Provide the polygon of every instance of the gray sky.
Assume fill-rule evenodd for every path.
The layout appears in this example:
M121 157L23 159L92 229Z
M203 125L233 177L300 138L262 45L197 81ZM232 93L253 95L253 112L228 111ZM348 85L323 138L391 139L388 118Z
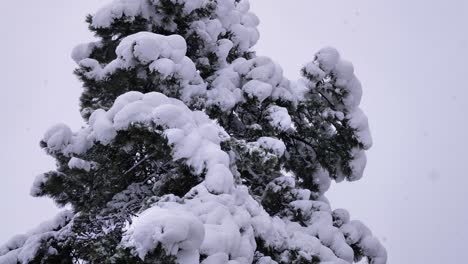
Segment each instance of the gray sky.
M269 56L282 65L287 76L293 79L297 78L301 65L312 59L316 50L329 45L338 48L344 57L353 62L364 88L363 107L369 118L375 146L368 152L368 165L363 179L359 182L334 185L328 195L334 208L342 207L348 209L354 218L363 220L383 242L389 253L389 264L408 263L459 263L468 249L468 217L467 192L468 176L464 167L468 162L466 134L467 120L464 99L468 94L465 79L468 75L468 67L464 64L468 57L468 2L463 0L394 0L390 1L374 0L299 0L289 1L267 0L251 0L253 10L261 19L261 39L256 48L259 55ZM2 149L0 153L0 164L3 169L0 188L0 244L14 234L23 232L54 215L56 210L50 200L29 197L29 189L36 174L55 168L53 160L44 154L37 144L47 128L56 123L63 122L76 129L82 124L77 109L81 86L72 73L75 66L70 57L71 50L76 44L92 39L84 22L85 15L102 5L102 1L92 0L68 1L58 0L24 1L10 1L2 5L5 11L0 18L0 75L2 95L0 110Z

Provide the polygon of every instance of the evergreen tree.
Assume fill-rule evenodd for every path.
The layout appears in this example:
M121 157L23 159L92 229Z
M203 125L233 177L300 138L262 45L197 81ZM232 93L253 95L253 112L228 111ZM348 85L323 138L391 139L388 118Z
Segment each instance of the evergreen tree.
M334 48L323 48L302 70L302 79L293 82L284 77L281 67L268 58L257 56L252 48L258 39L258 18L250 12L248 0L116 0L88 18L89 27L98 41L77 46L72 56L79 66L75 72L83 84L84 90L80 100L81 113L87 125L75 133L64 125L55 125L44 136L40 146L57 161L57 169L38 176L31 190L33 196L47 196L66 209L52 220L26 234L13 238L0 248L0 263L190 263L218 264L355 263L366 257L373 264L386 264L386 250L360 221L350 219L349 213L343 209L333 210L324 195L332 181L354 181L361 178L366 162L365 152L372 144L366 117L359 108L362 91L351 64L342 59Z

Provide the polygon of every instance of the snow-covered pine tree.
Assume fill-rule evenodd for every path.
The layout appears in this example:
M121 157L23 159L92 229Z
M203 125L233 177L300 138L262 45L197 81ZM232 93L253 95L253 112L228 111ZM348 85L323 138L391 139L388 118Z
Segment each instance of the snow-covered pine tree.
M360 221L350 219L349 213L342 209L333 210L324 195L332 181L354 181L361 178L366 162L365 150L372 145L366 117L359 108L361 88L350 63L342 59L334 48L323 48L302 70L303 79L293 82L284 77L280 66L267 57L258 57L252 48L258 39L258 18L250 12L248 0L116 0L86 19L98 41L77 46L72 56L79 66L75 73L84 84L80 110L87 125L75 133L63 124L57 125L46 132L40 146L57 161L57 169L38 176L31 190L32 196L47 196L66 209L52 220L25 234L13 238L0 248L0 263L140 263L221 264L352 263L365 259L374 264L386 263L386 250Z

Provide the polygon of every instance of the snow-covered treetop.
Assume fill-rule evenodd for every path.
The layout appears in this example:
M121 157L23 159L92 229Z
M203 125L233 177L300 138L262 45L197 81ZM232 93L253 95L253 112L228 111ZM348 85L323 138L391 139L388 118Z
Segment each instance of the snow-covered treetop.
M365 151L372 145L367 119L359 107L362 90L351 63L344 61L334 48L323 48L302 70L302 78L296 82L286 79L280 66L268 57L257 56L252 48L258 39L258 18L250 12L247 0L115 0L88 18L90 28L96 35L98 41L79 45L73 50L72 57L79 66L75 72L84 84L80 108L87 125L75 132L62 123L47 130L41 143L46 152L57 160L57 170L38 175L31 190L32 196L49 196L59 205L71 207L52 222L23 236L15 237L0 248L0 263L53 263L57 261L89 263L144 263L217 264L354 263L366 258L373 264L386 264L386 251L368 229L343 209L333 210L325 195L332 181L357 180L362 177L366 161Z

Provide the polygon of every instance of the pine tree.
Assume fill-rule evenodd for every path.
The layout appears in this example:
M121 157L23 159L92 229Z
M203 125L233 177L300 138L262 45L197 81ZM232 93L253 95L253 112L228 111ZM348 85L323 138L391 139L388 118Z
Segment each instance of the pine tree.
M79 106L87 126L74 132L61 123L48 130L40 146L57 161L57 169L38 176L31 190L31 195L49 197L66 209L53 219L27 234L15 237L0 248L0 263L192 263L217 264L354 263L364 258L374 264L386 263L386 250L360 221L350 219L349 213L343 209L333 210L324 195L333 179L337 182L360 180L366 163L365 152L372 144L366 117L359 108L362 90L351 63L343 60L334 48L323 48L302 70L302 79L293 82L284 77L280 66L267 57L257 56L252 49L258 39L258 18L250 12L248 0L116 0L86 19L98 41L77 46L71 55L78 65L75 73L84 84Z

